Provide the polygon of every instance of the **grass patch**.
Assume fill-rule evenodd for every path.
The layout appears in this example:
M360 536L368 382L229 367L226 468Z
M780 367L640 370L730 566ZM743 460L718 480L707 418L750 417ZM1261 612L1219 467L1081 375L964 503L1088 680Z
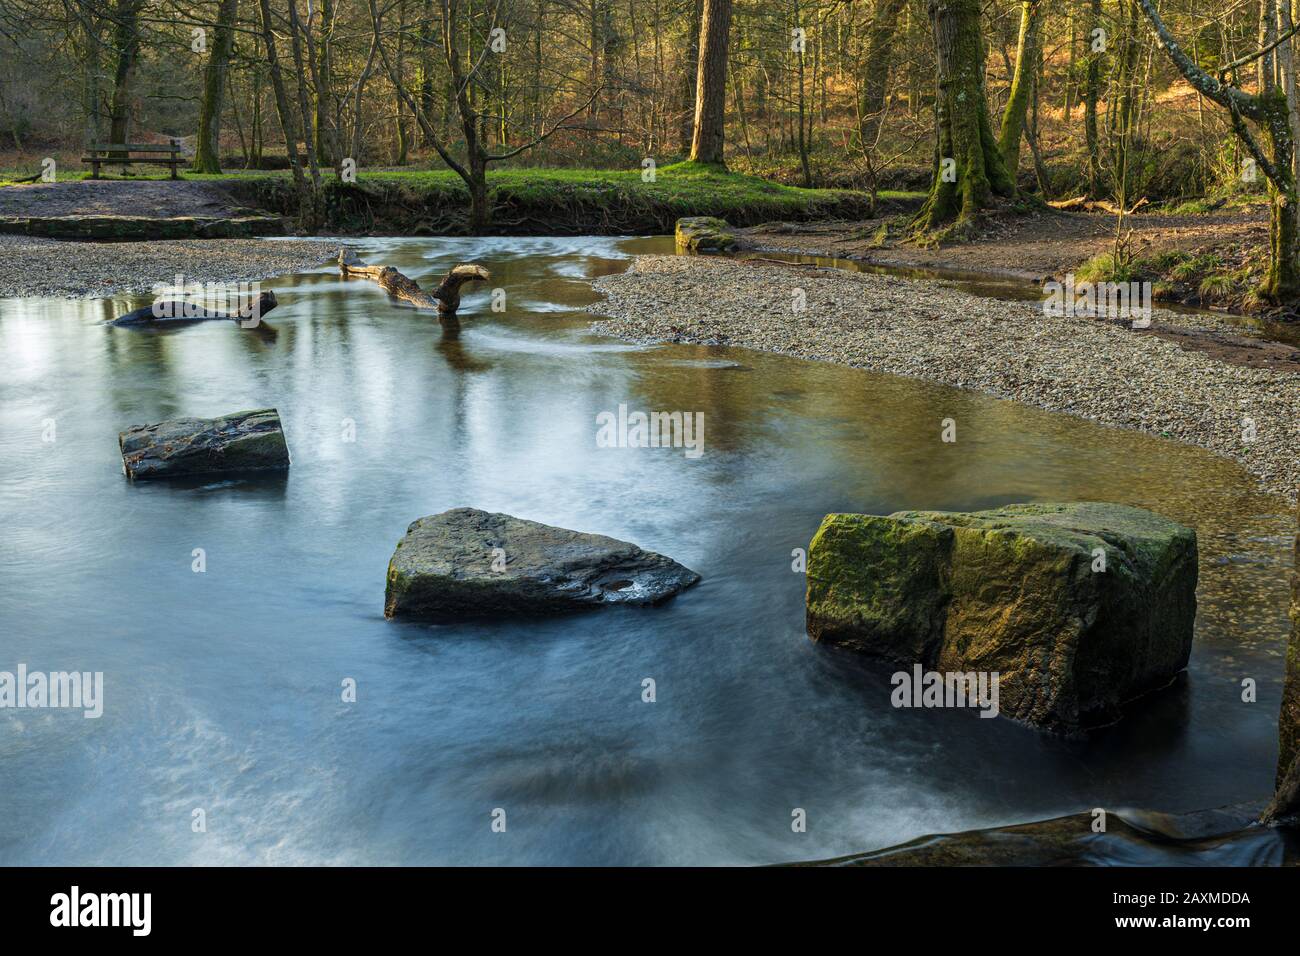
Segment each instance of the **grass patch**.
M1105 252L1090 258L1075 269L1075 281L1092 283L1105 282L1126 283L1143 279L1139 261L1119 262L1113 252Z
M494 208L493 231L525 233L603 233L672 232L677 218L705 214L724 219L736 227L776 220L845 219L866 218L873 210L867 193L837 189L804 189L701 164L684 162L658 168L649 182L640 169L502 168L488 173L488 185ZM329 229L362 232L384 229L431 234L464 231L469 202L468 189L451 170L379 169L359 172L356 183L341 182L331 171L322 173L322 196ZM290 171L275 171L233 171L217 175L182 173L183 180L228 183L237 196L285 215L296 211ZM168 170L140 167L137 175L104 174L101 178L132 181L167 180ZM59 180L87 179L89 172L59 170ZM884 198L905 200L909 193L883 193ZM0 173L0 184L13 180ZM27 176L30 172L14 171L13 176Z
M718 217L737 227L770 221L868 217L872 208L867 194L846 190L802 189L694 163L681 163L655 169L653 181L644 180L642 170L508 168L488 173L488 186L494 209L492 231L522 234L671 233L678 217L704 215ZM341 182L331 173L322 177L322 192L329 228L345 231L366 232L384 229L424 235L463 232L470 197L464 184L453 172L442 170L379 170L359 173L356 183ZM294 212L294 198L288 172L186 178L227 180L245 198L286 214Z
M1214 251L1196 253L1183 250L1166 250L1147 257L1132 260L1127 266L1117 266L1112 253L1104 253L1087 260L1074 271L1078 282L1151 282L1153 299L1167 301L1175 301L1197 305L1220 305L1247 311L1260 307L1262 301L1257 290L1261 277L1248 261L1236 264L1225 261L1223 255Z

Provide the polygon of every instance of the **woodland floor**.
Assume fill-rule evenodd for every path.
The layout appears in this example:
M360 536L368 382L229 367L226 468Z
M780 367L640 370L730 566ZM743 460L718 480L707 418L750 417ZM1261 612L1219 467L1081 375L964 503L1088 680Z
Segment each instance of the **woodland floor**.
M1092 257L1109 249L1115 238L1116 220L1112 214L1042 211L1004 217L989 225L979 240L932 247L892 244L880 248L873 236L886 219L849 223L813 223L767 224L741 232L757 247L906 267L956 270L998 278L1041 282L1061 277ZM1143 258L1172 248L1195 253L1224 250L1267 249L1268 221L1265 208L1194 215L1139 213L1128 218L1125 229L1132 229L1133 254Z

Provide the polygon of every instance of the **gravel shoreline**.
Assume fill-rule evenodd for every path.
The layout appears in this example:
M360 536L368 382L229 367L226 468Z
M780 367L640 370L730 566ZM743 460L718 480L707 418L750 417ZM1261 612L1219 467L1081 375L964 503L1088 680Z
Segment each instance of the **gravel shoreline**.
M1300 483L1300 374L1231 365L1148 334L1092 319L1046 317L1040 304L982 298L937 283L863 273L803 269L709 257L649 256L637 258L629 271L597 279L594 287L608 298L587 310L608 317L593 324L595 331L640 343L679 342L737 346L832 362L969 389L1114 426L1131 428L1196 445L1236 460L1257 477L1262 486L1294 503ZM1155 309L1152 320L1175 325L1187 324L1187 317ZM806 311L793 311L799 289L806 298ZM1243 437L1253 423L1254 440Z
M67 241L15 235L0 235L0 297L38 297L95 298L133 294L149 294L156 283L173 283L177 274L196 282L229 282L252 281L313 268L337 253L339 242L316 240L208 239L102 243Z

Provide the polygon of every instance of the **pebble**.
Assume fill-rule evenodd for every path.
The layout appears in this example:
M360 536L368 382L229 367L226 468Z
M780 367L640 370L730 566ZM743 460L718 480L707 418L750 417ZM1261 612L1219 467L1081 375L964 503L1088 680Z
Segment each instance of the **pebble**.
M177 274L192 282L229 282L252 281L316 267L337 253L338 242L308 240L222 239L170 240L134 242L90 242L66 241L17 235L0 235L0 297L32 297L95 298L133 294L149 294L157 283L173 283Z

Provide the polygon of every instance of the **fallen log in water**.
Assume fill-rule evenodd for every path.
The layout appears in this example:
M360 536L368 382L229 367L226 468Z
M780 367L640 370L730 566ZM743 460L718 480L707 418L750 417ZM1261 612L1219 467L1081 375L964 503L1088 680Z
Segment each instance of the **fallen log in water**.
M487 281L492 277L487 269L476 264L458 264L449 271L437 288L430 292L423 291L417 283L393 267L365 265L349 248L340 248L338 260L340 273L344 276L354 275L372 279L391 295L423 309L435 308L443 315L455 314L460 304L461 287L468 282Z

